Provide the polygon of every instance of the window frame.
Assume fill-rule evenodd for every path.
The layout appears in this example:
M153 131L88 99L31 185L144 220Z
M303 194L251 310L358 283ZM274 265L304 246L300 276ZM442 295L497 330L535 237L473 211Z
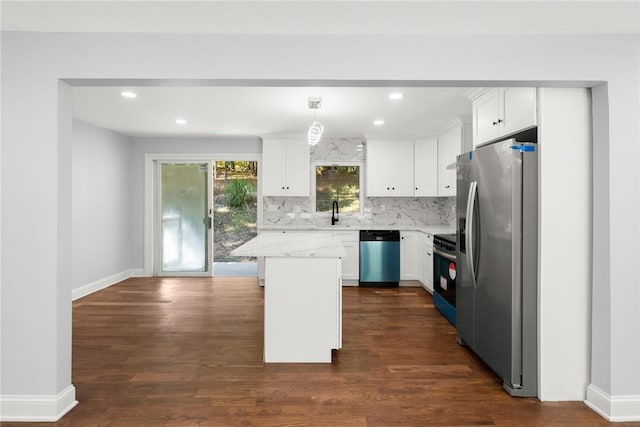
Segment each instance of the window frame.
M339 167L344 166L359 166L359 211L355 212L344 212L340 211L340 216L362 216L364 209L364 161L316 161L311 163L311 186L312 190L311 205L311 210L314 215L330 217L332 212L318 212L317 209L316 196L317 198L316 189L316 168L319 166L335 166Z

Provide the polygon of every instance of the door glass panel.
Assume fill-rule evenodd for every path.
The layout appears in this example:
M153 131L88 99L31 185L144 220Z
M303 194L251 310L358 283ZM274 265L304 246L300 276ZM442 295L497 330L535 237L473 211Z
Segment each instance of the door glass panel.
M202 272L207 271L207 224L208 220L207 203L207 164L161 164L162 232L162 272Z

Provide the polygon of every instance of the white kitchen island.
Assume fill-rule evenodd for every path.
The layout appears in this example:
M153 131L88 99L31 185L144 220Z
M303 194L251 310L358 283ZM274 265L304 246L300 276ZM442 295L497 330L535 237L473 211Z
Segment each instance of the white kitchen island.
M300 233L275 233L260 234L231 253L235 256L265 256L264 333L264 362L281 362L332 363L332 350L342 348L342 297L341 260L346 254L341 239L331 233L321 232L304 232Z

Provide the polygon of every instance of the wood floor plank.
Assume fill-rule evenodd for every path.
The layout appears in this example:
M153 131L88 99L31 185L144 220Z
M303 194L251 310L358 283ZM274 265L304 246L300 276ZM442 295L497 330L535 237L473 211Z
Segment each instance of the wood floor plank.
M274 427L279 426L386 427L461 426L598 426L611 425L580 402L540 402L536 399L511 398L502 388L500 381L470 352L455 342L455 329L434 309L431 296L420 288L380 289L349 287L343 289L343 349L334 353L333 364L263 364L263 290L254 279L222 278L134 278L83 298L73 303L73 381L80 404L58 422L46 425L66 427L77 426L193 427L211 426ZM4 427L44 426L40 423L2 423Z

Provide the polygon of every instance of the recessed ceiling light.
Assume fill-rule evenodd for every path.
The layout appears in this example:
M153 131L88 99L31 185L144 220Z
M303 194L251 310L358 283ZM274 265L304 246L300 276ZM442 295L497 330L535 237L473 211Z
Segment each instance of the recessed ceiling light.
M138 95L134 92L130 91L122 91L121 94L122 97L129 98L136 98L137 96Z
M376 126L382 126L384 124L384 120L378 119L379 120L374 120L373 124Z
M184 125L188 122L185 119L179 118L175 120L175 123L179 125Z
M403 98L403 93L399 92L396 92L389 94L389 99L394 100L398 100Z

